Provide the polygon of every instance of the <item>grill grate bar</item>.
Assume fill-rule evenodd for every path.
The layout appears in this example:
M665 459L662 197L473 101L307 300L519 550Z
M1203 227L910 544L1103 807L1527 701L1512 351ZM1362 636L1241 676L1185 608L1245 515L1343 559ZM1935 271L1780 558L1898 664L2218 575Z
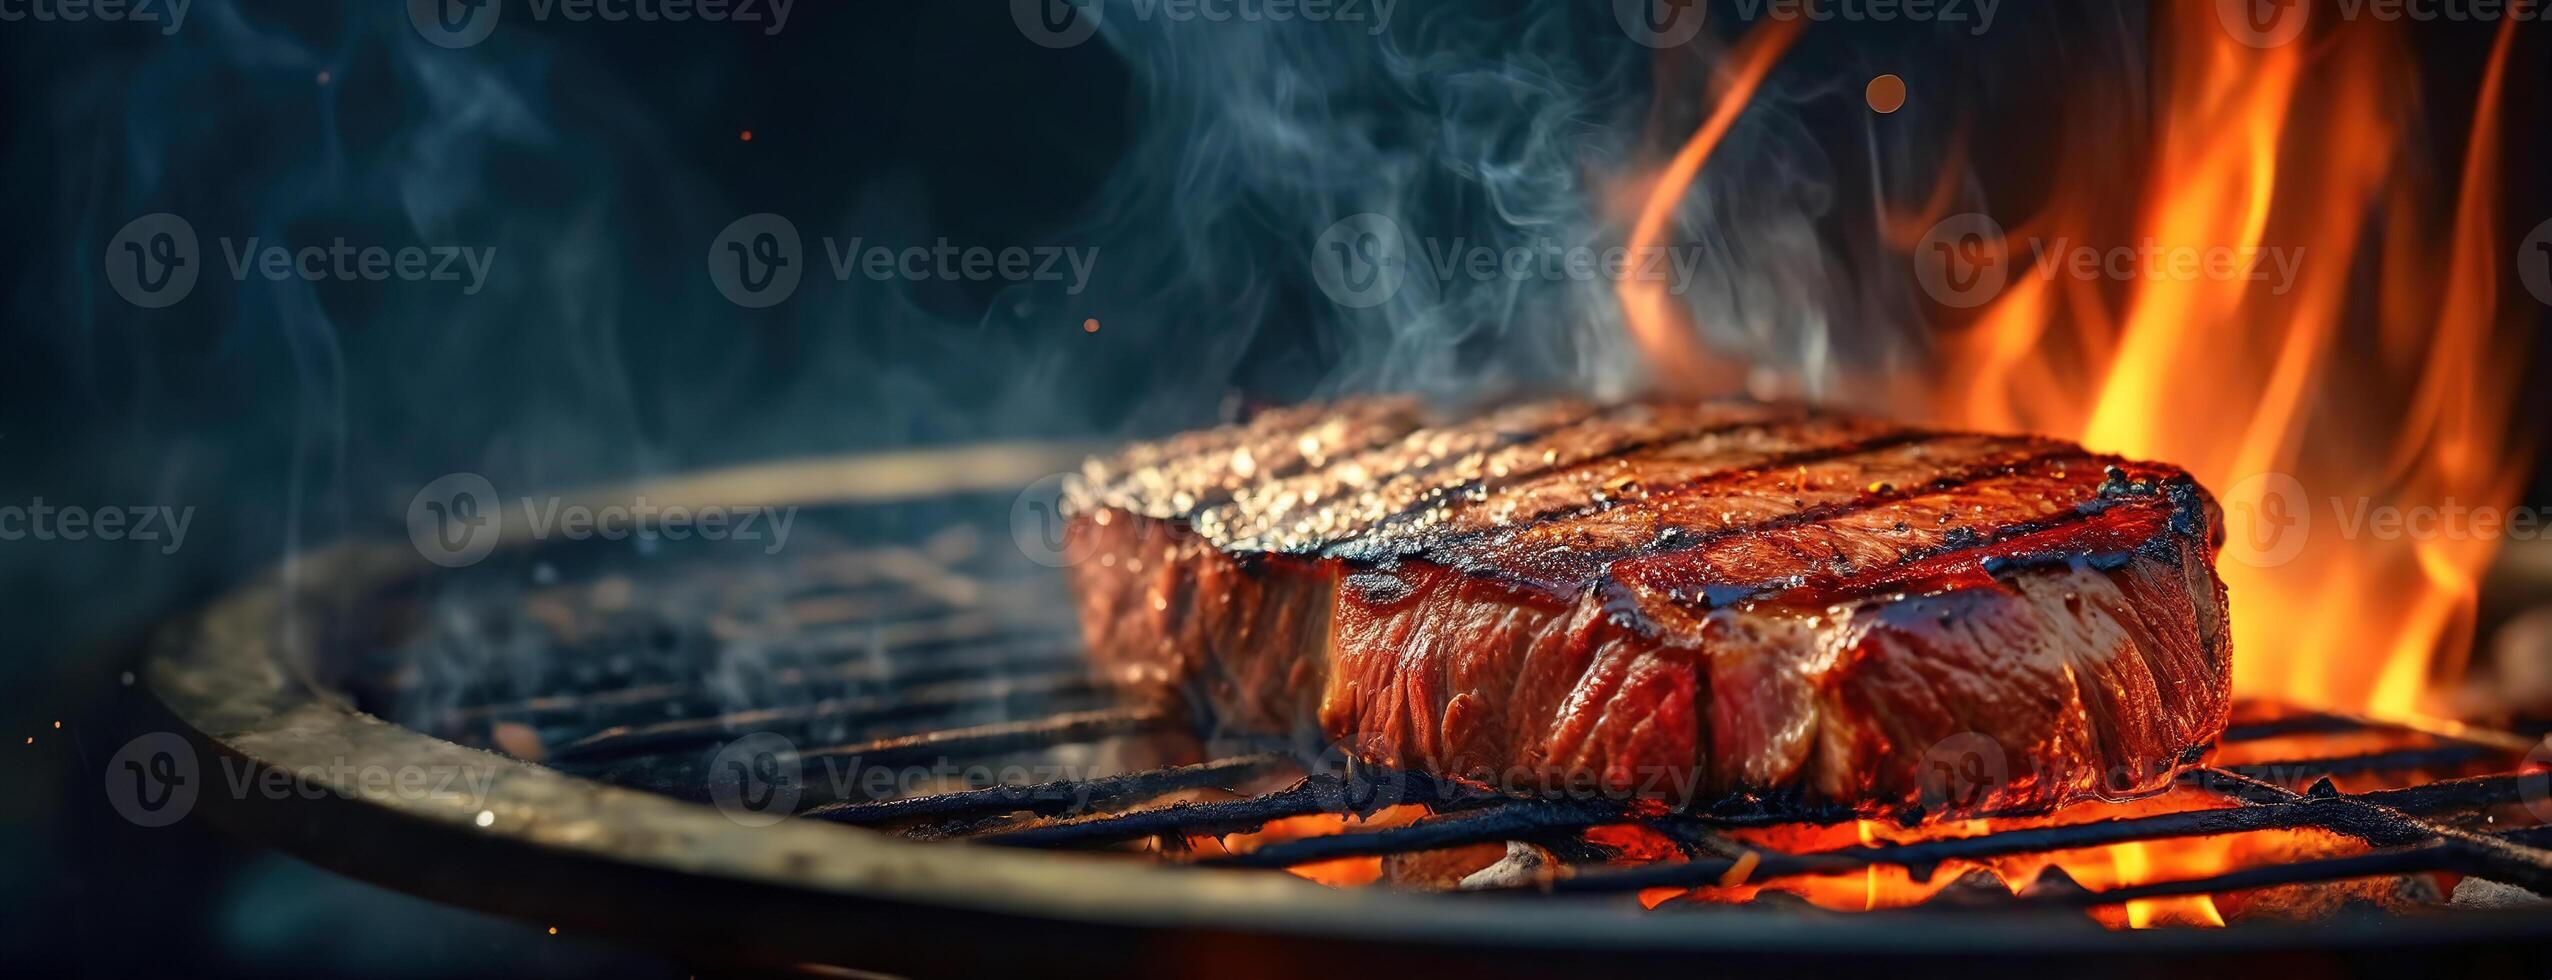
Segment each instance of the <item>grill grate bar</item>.
M2437 747L2389 751L2311 760L2224 766L2222 770L2251 777L2278 781L2391 772L2409 772L2447 770L2503 755L2502 750L2489 745L2451 744Z
M1006 722L943 730L815 749L800 753L801 762L841 758L869 765L897 764L919 758L975 758L1090 743L1121 736L1162 733L1174 730L1176 721L1169 713L1155 707L1068 712L1028 721Z
M2302 795L2221 770L2199 770L2190 781L2215 790L2237 790L2248 805L2028 829L1898 845L1855 845L1802 855L1759 851L1749 881L1816 874L1853 873L1881 863L1903 867L1926 879L1942 861L1972 860L2183 837L2212 836L2262 830L2315 828L2335 831L2386 847L2443 847L2454 864L2413 870L2464 870L2540 892L2552 893L2552 854L2514 842L2416 820L2406 811L2317 787L2314 795ZM1554 892L1615 893L1663 887L1691 888L1721 883L1739 864L1738 860L1711 859L1582 874L1548 884ZM2467 808L2479 794L2429 793L2420 798L2439 812Z
M916 663L898 663L899 658L878 658L863 652L846 652L849 662L817 667L791 667L772 671L767 683L780 690L839 683L858 690L895 690L911 686L988 677L1012 676L1086 669L1086 660L1069 648L1041 640L1031 643L968 647ZM443 715L439 724L458 727L481 721L512 720L541 724L571 722L607 711L643 709L659 717L678 710L714 711L721 701L699 682L671 682L635 685L601 691L559 694L458 707Z
M1377 856L1531 837L1556 831L1580 831L1602 825L1626 822L1621 807L1600 801L1535 800L1492 806L1421 820L1406 826L1305 837L1264 846L1247 852L1203 860L1198 863L1233 867L1280 868L1339 858Z
M1062 701L1091 699L1099 693L1082 669L989 680L975 679L914 686L895 693L829 698L802 705L607 728L557 749L554 756L562 761L582 761L602 757L666 753L703 745L731 736L777 725L801 725L833 719L855 727L967 713L1014 714Z
M1105 817L1057 822L974 837L979 842L1018 847L1054 847L1114 844L1161 835L1214 835L1254 831L1279 818L1348 811L1349 790L1343 781L1327 776L1311 776L1286 789L1243 800L1180 803Z
M1115 801L1149 799L1184 790L1228 785L1294 766L1296 761L1288 754L1269 753L1086 780L1061 780L1031 785L993 787L887 801L836 802L812 808L799 816L861 826L888 825L913 821L1020 812L1046 815L1088 812Z

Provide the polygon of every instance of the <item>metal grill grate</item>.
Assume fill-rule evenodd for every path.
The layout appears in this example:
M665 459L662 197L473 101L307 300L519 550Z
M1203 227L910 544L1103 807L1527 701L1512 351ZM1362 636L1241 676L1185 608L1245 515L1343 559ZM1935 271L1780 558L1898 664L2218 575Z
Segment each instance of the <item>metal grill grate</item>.
M1167 860L1227 868L1274 869L1504 842L1527 842L1558 858L1567 871L1475 886L1467 890L1595 895L1711 887L1900 867L1921 882L1945 865L2113 845L2280 830L2323 830L2362 842L2363 850L2095 890L2052 878L2028 888L1948 889L1958 905L2092 907L2136 900L2421 873L2469 875L2552 895L2552 834L2526 814L2544 776L2517 773L2527 742L2490 732L2423 732L2334 715L2249 707L2220 743L2221 764L2186 772L2180 786L2207 804L2130 816L2060 814L1968 836L1784 851L1741 837L1748 828L1845 819L1772 801L1740 800L1689 813L1609 800L1508 798L1408 773L1315 765L1294 745L1194 738L1184 718L1116 702L1084 672L1054 574L997 559L982 535L959 527L915 548L844 549L753 571L665 562L645 572L444 597L423 636L395 654L402 667L358 695L421 729L519 754L574 774L699 801L710 798L708 764L721 746L745 734L777 731L794 742L801 765L827 764L851 775L924 761L1030 759L1069 764L1072 777L970 786L875 799L810 780L796 814L927 839L962 839L1009 847L1149 849ZM1399 804L1423 804L1425 815L1390 826L1355 826L1219 854L1192 849L1198 839L1257 832L1289 817L1368 815ZM500 683L466 654L527 631L556 652L543 669ZM1633 825L1671 844L1673 855L1637 862L1587 832Z

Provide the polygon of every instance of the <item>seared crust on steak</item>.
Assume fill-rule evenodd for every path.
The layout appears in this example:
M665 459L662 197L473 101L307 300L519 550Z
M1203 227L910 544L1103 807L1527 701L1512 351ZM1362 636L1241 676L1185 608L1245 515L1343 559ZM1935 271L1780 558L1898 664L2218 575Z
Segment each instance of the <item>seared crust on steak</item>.
M1696 803L1774 793L1876 813L2039 809L2082 796L2156 792L2226 725L2229 651L2223 589L2212 569L2222 521L2213 500L2183 472L2034 437L1932 432L1797 406L1746 402L1594 404L1564 400L1513 405L1438 424L1408 401L1370 400L1268 413L1247 424L1182 435L1091 462L1069 491L1072 573L1089 650L1110 680L1193 709L1216 726L1335 739L1367 759L1527 791L1590 791Z

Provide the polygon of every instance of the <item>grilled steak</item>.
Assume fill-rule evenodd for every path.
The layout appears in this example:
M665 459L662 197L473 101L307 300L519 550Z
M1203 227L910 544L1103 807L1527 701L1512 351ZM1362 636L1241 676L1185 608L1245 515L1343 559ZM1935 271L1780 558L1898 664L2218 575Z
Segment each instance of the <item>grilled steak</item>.
M1182 435L1091 462L1068 490L1071 571L1089 649L1110 680L1188 707L1226 729L1324 736L1373 761L1532 792L1592 792L1702 802L1769 796L1880 813L2041 809L2073 798L2155 792L2227 723L2229 648L2223 589L2213 570L2221 513L2186 473L2041 438L1934 432L1796 406L1753 403L1527 403L1439 423L1410 401L1367 400L1270 412L1249 423Z

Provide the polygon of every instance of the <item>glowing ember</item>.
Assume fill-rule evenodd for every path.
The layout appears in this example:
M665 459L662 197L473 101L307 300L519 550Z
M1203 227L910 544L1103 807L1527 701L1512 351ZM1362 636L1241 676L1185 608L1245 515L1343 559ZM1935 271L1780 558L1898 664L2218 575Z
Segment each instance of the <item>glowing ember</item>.
M1907 87L1902 78L1893 74L1883 74L1873 78L1865 88L1865 99L1873 110L1882 114L1891 114L1902 108L1907 99Z

